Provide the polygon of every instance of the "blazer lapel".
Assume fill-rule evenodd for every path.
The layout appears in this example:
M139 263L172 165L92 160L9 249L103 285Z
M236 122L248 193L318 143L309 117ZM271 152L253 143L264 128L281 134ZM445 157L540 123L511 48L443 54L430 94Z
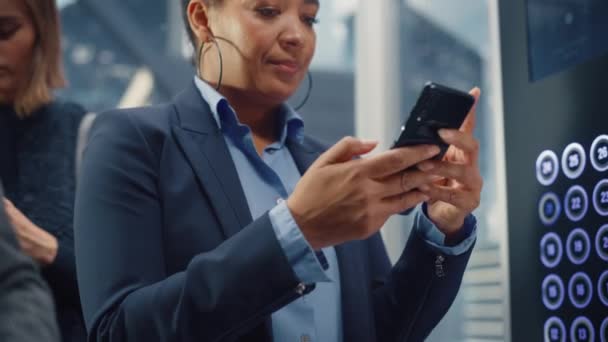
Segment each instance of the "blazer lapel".
M203 99L195 85L193 84L177 97L175 103L178 119L172 128L174 136L191 166L202 189L208 197L211 204L215 211L227 238L235 234L252 221L250 211L235 166L225 142L224 138L213 117L209 106Z

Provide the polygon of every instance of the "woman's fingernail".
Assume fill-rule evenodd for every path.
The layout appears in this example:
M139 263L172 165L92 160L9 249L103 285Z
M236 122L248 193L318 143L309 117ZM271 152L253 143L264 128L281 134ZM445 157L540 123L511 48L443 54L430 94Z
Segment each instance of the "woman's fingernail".
M378 141L373 139L360 139L360 142L366 145L377 144L378 144Z
M423 163L419 163L418 166L419 169L424 172L432 170L434 167L434 165L430 162L421 162Z
M454 132L448 129L443 128L438 131L440 137L441 137L444 139L449 139L454 136Z
M445 139L449 139L453 137L453 135L454 135L452 131L448 129L440 129L438 132L441 138Z

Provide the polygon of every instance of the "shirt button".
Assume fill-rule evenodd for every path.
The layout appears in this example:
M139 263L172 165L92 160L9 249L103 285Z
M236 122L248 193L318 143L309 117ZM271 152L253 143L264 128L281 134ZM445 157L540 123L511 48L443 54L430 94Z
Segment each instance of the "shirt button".
M303 342L311 342L311 339L309 335L308 334L304 334L303 336L302 334L300 341Z
M284 199L281 197L279 197L278 199L277 197L276 204L280 204L284 202Z

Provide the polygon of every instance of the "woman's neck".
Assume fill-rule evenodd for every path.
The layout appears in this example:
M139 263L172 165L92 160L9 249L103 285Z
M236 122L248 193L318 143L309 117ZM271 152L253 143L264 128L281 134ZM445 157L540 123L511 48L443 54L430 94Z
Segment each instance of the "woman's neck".
M222 93L234 109L240 122L246 125L251 129L253 134L268 139L275 140L277 133L277 115L281 104L272 104L263 102L258 100L253 96L244 94L239 92L222 89Z
M280 104L273 104L264 102L257 100L254 96L248 95L238 91L233 91L222 88L222 94L234 109L240 122L246 125L251 129L254 142L257 152L261 155L265 147L276 141L278 137L277 117L279 110Z

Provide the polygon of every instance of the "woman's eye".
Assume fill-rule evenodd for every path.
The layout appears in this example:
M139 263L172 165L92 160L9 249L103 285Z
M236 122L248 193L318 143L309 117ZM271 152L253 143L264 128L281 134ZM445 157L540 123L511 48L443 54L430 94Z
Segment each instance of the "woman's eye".
M6 23L0 22L0 40L5 40L9 39L17 32L20 27L18 23L12 23L10 22Z
M304 16L304 21L310 26L312 26L318 23L320 21L315 17L306 16L305 18Z
M262 16L267 18L271 18L279 14L279 11L276 9L268 7L265 7L257 9L257 12Z

